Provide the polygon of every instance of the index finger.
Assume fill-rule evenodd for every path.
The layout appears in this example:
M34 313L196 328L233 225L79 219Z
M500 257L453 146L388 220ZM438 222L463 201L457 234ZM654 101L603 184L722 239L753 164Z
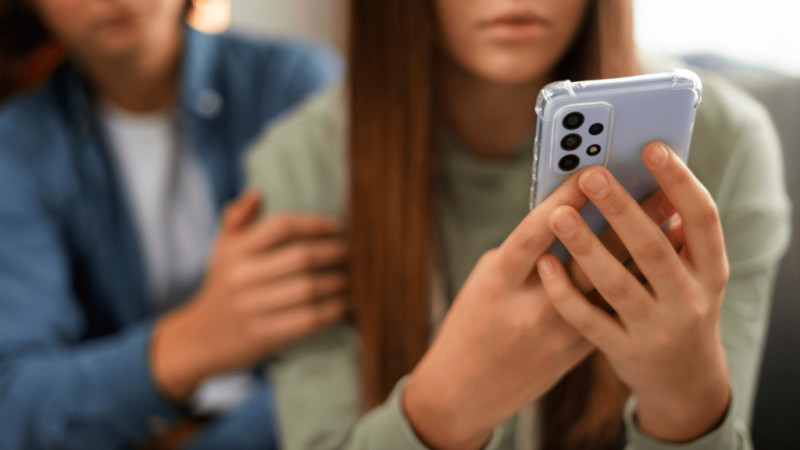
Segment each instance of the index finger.
M695 268L701 271L714 270L726 261L724 240L718 210L710 194L684 163L664 143L652 142L646 146L643 156L645 166L661 187L677 211L683 222L686 244L692 256L692 262Z
M546 252L555 239L555 236L549 227L549 216L558 206L567 205L579 210L587 204L587 198L578 187L578 172L570 177L542 203L528 213L519 225L515 228L498 249L498 260L507 276L523 281L529 277L539 256Z
M342 231L342 227L340 221L331 217L310 213L280 213L262 219L243 231L240 237L234 245L236 253L252 253L274 247L295 239L321 237L333 235Z

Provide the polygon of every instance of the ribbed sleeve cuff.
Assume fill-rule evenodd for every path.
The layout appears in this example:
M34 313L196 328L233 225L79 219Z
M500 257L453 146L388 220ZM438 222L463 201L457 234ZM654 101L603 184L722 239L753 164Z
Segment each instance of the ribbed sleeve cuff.
M379 448L389 450L428 450L429 448L421 441L412 427L402 407L402 396L407 379L405 377L398 382L384 405L368 414L364 421L371 423L367 426L373 431L369 434L375 438L377 442L370 442L365 448ZM494 429L491 439L483 449L487 450L498 450L502 439L502 430L499 426Z
M627 443L626 450L717 450L721 449L732 450L747 450L752 448L750 441L748 429L743 419L736 414L736 405L737 399L736 390L732 389L730 403L723 420L716 428L705 435L693 441L684 443L672 443L659 440L650 436L639 428L636 418L636 401L632 396L626 403L623 416L626 429Z

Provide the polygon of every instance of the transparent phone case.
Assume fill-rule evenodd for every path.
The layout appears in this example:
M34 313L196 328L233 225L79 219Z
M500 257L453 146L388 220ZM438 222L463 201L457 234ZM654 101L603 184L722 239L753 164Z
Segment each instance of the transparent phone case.
M688 156L695 114L702 97L702 85L698 76L689 70L675 69L668 72L613 79L572 82L568 80L551 83L542 89L537 100L536 111L538 117L534 156L530 202L530 207L534 208L547 198L569 176L584 167L600 165L605 166L640 203L658 189L658 185L646 169L641 159L641 152L647 143L657 140L665 142L684 162ZM580 213L595 233L601 233L607 226L601 214L590 204ZM550 249L562 259L566 258L566 250L559 244ZM580 122L574 113L581 117Z

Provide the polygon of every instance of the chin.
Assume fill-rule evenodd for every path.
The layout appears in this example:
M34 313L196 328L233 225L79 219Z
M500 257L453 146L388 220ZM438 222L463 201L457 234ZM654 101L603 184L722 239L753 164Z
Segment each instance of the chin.
M507 85L517 85L540 81L542 77L547 75L551 65L540 59L532 58L529 53L524 57L520 57L516 55L501 55L491 58L484 58L477 64L473 65L472 71L479 76L489 81L500 84Z
M97 44L96 48L98 52L105 55L110 58L125 57L133 55L139 52L144 46L144 35L136 30L116 30L113 32L105 33L105 35L95 41Z

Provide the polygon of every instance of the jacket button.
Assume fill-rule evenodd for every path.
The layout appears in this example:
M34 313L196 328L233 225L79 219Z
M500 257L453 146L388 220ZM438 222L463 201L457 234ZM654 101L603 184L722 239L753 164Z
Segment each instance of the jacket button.
M217 91L210 89L203 89L198 95L195 101L195 110L198 115L207 119L211 119L217 116L221 112L223 105L223 101L221 96Z

